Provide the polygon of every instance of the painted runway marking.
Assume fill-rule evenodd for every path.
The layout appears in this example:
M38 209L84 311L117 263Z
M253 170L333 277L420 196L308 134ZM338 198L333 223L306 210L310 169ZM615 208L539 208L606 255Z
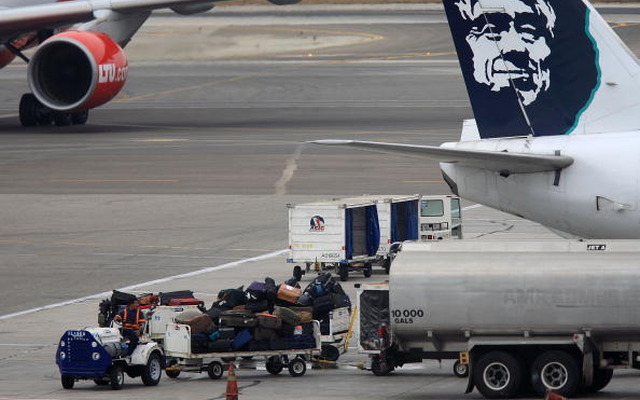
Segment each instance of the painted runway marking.
M277 257L286 253L289 249L284 249L264 254L254 257L236 261L221 265L202 269L183 274L176 275L141 283L118 289L121 291L130 291L145 287L168 282L179 279L193 277L215 271L233 268L237 267L246 263L255 262ZM0 316L0 321L41 311L58 308L65 306L110 296L112 292L108 291L75 299L22 311Z

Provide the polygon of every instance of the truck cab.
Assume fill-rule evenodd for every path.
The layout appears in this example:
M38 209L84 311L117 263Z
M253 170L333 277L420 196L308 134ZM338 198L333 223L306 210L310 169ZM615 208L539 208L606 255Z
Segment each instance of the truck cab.
M420 201L419 220L419 235L421 241L429 241L453 238L462 239L462 224L460 198L452 195L423 195Z

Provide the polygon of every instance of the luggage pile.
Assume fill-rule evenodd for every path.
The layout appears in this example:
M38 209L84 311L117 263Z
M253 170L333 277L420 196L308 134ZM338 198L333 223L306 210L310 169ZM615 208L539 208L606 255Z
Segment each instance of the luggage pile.
M221 290L216 301L207 310L201 300L194 298L192 290L169 292L133 294L114 290L110 299L103 300L100 304L99 322L101 327L108 327L115 316L124 310L133 300L139 300L141 308L150 309L146 319L152 318L154 306L176 306L197 305L171 318L177 323L190 326L192 353L201 353L308 349L316 347L313 329L313 319L320 322L320 335L328 334L330 329L330 312L338 308L351 307L350 299L330 272L316 277L303 291L295 278L278 285L272 278L266 277L263 282L255 281L245 288L241 287Z
M256 351L279 350L308 349L316 346L313 334L313 319L318 320L321 325L321 332L329 329L329 313L335 308L350 307L350 301L338 282L328 273L319 276L303 291L296 280L292 279L277 286L272 278L265 278L264 282L253 281L246 289L238 288L221 290L212 306L202 314L188 319L178 316L175 322L182 322L190 326L192 335L192 353L236 351Z

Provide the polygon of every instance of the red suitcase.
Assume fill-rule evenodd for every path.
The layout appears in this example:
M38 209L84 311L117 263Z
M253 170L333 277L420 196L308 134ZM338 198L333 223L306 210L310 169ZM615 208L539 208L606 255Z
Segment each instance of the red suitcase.
M176 299L171 299L168 304L170 306L174 306L193 305L204 305L204 302L198 299L192 298L174 298Z

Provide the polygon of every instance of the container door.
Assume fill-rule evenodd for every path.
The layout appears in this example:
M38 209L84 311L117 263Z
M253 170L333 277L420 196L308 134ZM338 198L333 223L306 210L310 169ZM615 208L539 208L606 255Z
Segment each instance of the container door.
M366 227L366 251L368 256L373 256L377 253L380 243L380 229L378 217L377 206L375 205L365 207Z

